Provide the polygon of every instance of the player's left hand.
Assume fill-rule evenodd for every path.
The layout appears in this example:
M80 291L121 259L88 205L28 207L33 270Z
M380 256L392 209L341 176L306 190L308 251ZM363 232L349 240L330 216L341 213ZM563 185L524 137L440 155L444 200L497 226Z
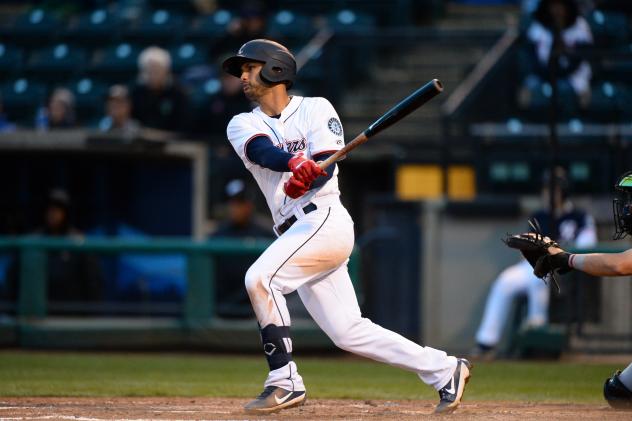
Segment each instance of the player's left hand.
M295 199L305 194L309 190L310 184L306 184L298 180L292 175L289 180L285 183L283 188L285 193L291 198Z
M296 180L308 185L321 175L326 176L327 174L315 161L306 159L303 155L303 153L299 153L289 160L288 166Z

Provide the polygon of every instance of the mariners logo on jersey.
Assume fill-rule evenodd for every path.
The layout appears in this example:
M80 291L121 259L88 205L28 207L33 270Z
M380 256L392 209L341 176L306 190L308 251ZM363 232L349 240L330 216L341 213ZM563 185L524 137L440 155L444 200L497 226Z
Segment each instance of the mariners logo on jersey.
M328 127L330 131L334 134L338 136L342 135L342 126L340 122L337 118L333 117L329 119L328 123Z

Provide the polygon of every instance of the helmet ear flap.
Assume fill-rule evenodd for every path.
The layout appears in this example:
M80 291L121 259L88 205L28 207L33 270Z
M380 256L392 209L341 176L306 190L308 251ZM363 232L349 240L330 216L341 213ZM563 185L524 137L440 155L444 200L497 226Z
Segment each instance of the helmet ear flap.
M272 59L265 62L263 66L260 75L263 81L269 84L275 84L283 82L287 82L286 83L288 90L293 84L294 74L291 74L291 69L289 69L281 63L278 63L277 60Z

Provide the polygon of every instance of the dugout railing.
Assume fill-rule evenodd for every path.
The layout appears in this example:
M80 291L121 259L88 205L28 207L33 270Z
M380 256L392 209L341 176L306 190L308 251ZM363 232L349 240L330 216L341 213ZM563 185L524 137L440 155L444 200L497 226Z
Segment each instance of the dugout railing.
M12 253L18 261L17 301L0 303L0 345L37 348L146 349L159 347L180 349L193 348L254 350L260 347L256 319L231 320L218 317L215 291L216 285L216 262L224 256L248 255L255 256L261 254L271 242L263 240L217 238L199 242L184 238L155 238L146 240L100 239L77 239L27 236L0 238L0 254ZM170 317L147 317L142 315L142 303L138 303L138 316L128 315L124 317L106 316L50 316L48 311L47 292L47 253L56 251L75 253L89 253L97 255L119 255L128 253L159 254L176 253L186 256L187 283L180 314ZM304 348L322 349L334 346L310 318L294 318L292 325L293 338ZM351 277L356 289L360 288L358 272L358 251L354 250L348 264ZM130 305L124 306L129 313Z

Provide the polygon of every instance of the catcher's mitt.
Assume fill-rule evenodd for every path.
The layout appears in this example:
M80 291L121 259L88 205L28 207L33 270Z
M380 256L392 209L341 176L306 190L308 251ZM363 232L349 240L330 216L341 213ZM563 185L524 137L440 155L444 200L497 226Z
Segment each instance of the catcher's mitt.
M559 294L560 290L559 283L556 277L556 273L562 274L567 272L571 269L566 265L560 265L557 261L564 257L568 260L567 253L563 252L564 256L555 255L551 256L548 251L549 247L561 248L558 243L543 234L537 219L534 218L528 221L533 230L533 232L512 235L508 234L502 241L510 248L518 249L534 269L534 274L545 281L551 279Z

